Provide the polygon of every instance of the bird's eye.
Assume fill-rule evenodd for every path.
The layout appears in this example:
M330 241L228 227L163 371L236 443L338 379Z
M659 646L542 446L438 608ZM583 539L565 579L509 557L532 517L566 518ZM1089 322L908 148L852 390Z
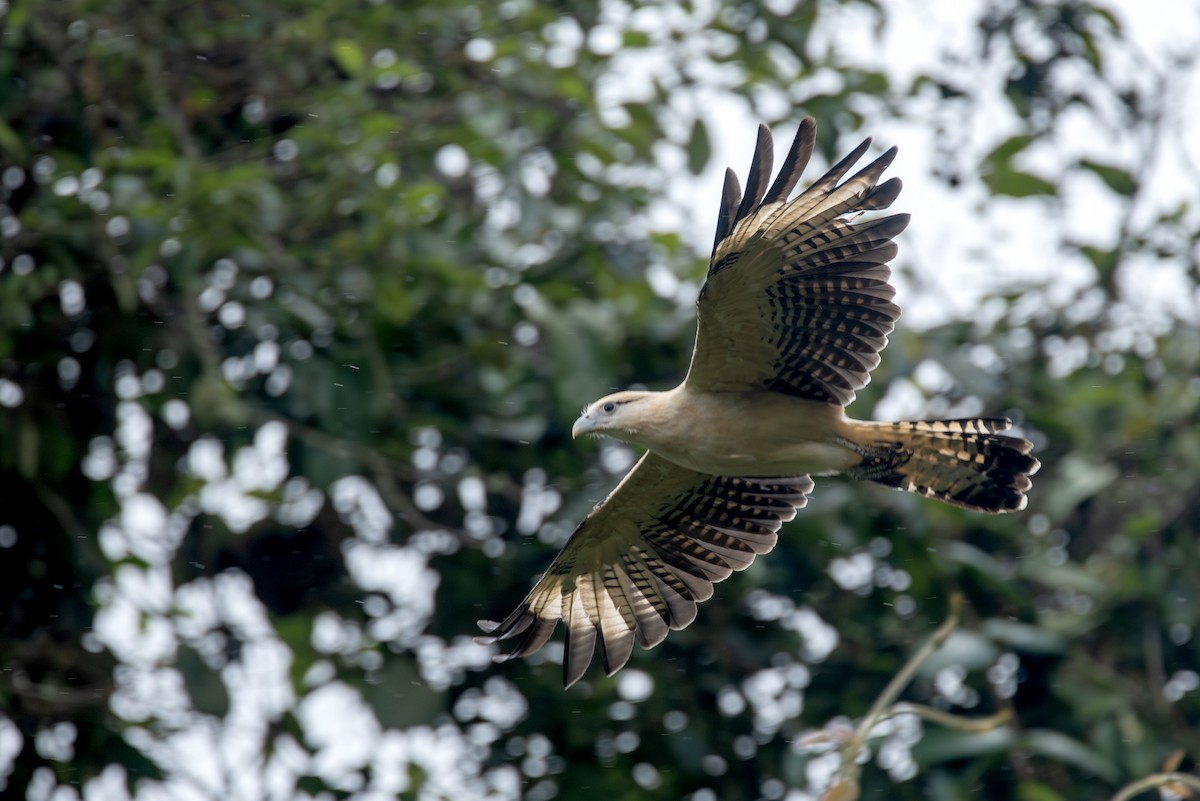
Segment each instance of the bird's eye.
M613 402L606 402L603 407L603 411L606 413L612 413L615 409L617 405Z

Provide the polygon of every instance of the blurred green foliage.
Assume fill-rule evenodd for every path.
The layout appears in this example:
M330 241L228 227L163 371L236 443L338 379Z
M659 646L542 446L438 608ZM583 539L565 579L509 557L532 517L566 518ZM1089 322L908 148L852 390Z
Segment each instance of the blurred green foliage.
M876 695L944 616L953 591L967 597L963 626L920 672L904 697L968 716L1010 711L1007 727L969 736L931 724L878 735L861 781L863 798L1103 799L1184 748L1189 769L1200 754L1200 547L1200 354L1197 198L1160 210L1145 175L1170 132L1170 74L1127 82L1115 69L1131 52L1117 18L1101 6L1067 0L990 4L977 24L977 60L1006 59L1012 67L998 85L972 85L967 71L930 71L903 83L828 41L848 19L887 29L887 3L675 3L636 9L622 2L191 2L13 0L0 5L0 704L8 790L47 798L53 786L212 797L345 797L369 791L415 798L810 798L833 768L801 738L866 713ZM626 679L593 676L564 693L553 654L499 669L470 640L476 619L506 612L628 460L621 449L570 443L569 425L581 403L634 382L664 388L683 374L694 328L689 297L704 272L704 246L647 222L671 182L711 167L717 126L750 130L761 119L787 134L803 112L818 117L824 158L886 120L915 119L932 96L942 111L932 137L948 186L977 175L990 200L1045 203L1050 217L1068 207L1064 187L1083 176L1119 210L1120 230L1086 241L1065 233L1045 259L1046 281L982 301L977 318L897 331L856 417L904 389L931 416L993 412L1016 416L1043 461L1027 514L989 519L875 488L825 480L772 554L720 587L696 624L632 659ZM1031 151L1050 152L1068 115L1132 140L1137 158L1025 160ZM1142 319L1133 289L1147 263L1175 269L1180 302ZM336 763L320 730L344 712L353 731L377 733L379 755ZM1019 129L975 158L966 131L995 101L997 95ZM1097 281L1067 299L1055 294L1056 264L1068 252L1089 263ZM205 773L189 765L189 738L244 736ZM723 92L743 99L746 117L714 120L704 99ZM281 687L242 682L279 664ZM675 278L669 292L646 281L656 269ZM953 380L920 381L931 364Z

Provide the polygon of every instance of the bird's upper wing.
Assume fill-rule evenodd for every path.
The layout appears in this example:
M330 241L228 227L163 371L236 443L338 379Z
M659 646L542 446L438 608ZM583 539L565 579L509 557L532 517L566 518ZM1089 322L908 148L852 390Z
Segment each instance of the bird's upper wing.
M902 187L898 178L876 185L879 178L896 154L894 147L845 182L838 183L869 146L869 138L799 196L788 199L813 151L816 125L808 118L801 125L781 171L768 190L774 148L768 130L762 125L744 197L732 170L727 170L713 253L698 303L698 335L686 384L703 391L764 389L816 401L845 405L866 385L899 315L887 263L897 253L892 238L907 225L909 215L895 215L863 221L853 219L857 212L888 208Z
M489 635L483 642L519 637L515 650L497 657L497 662L526 656L543 647L561 619L567 625L563 683L568 687L580 678L591 660L598 639L605 671L610 675L626 664L635 641L647 649L663 641L669 629L685 628L696 617L696 604L712 596L713 584L750 565L755 555L766 553L775 545L778 528L805 504L813 482L806 476L759 479L715 476L684 469L652 453L646 453L609 496L593 509L519 607L500 623L480 622Z

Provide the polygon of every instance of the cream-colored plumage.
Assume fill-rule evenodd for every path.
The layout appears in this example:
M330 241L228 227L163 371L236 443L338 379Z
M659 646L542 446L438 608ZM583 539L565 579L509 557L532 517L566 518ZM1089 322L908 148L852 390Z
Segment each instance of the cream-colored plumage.
M518 608L500 623L481 622L491 641L520 637L516 649L499 660L526 656L544 646L560 619L568 629L563 682L569 686L583 675L597 643L609 675L625 664L635 641L648 648L695 619L695 604L712 596L712 586L774 546L777 530L806 503L812 475L839 474L906 490L978 511L1003 512L1024 508L1029 479L1039 466L1026 440L1001 435L1011 424L1004 418L880 423L849 420L843 410L867 382L899 314L887 264L897 251L892 239L908 224L907 214L861 219L860 213L888 208L900 192L899 179L877 182L896 154L894 147L846 181L841 180L869 146L868 139L799 196L788 199L813 151L816 123L803 121L779 175L768 189L774 145L762 125L745 193L728 170L708 276L697 301L699 324L691 366L683 383L668 392L620 392L593 402L575 424L573 435L596 434L620 439L648 450L617 488L583 520L549 569Z

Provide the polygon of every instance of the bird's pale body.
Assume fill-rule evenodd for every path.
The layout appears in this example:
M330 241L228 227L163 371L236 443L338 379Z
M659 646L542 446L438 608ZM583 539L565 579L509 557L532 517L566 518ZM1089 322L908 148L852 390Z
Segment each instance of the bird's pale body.
M703 473L734 476L818 475L842 472L862 460L860 455L846 446L855 421L846 418L840 406L768 392L713 392L693 391L685 383L667 392L620 392L592 403L573 427L576 434L599 433L648 449L677 465ZM610 403L613 411L604 411Z

